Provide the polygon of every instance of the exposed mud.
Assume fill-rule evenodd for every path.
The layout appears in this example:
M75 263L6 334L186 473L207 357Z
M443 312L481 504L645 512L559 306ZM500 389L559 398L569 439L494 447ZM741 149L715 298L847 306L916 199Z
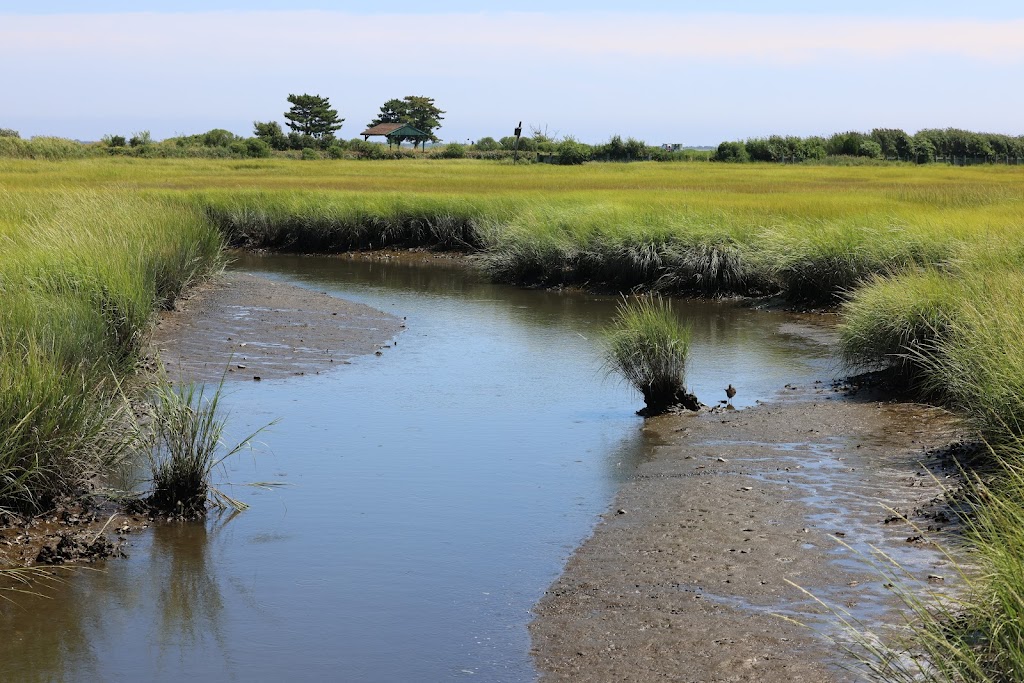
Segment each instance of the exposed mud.
M237 380L254 381L323 372L356 356L379 353L390 346L403 325L401 320L366 306L288 284L243 273L229 272L212 282L197 288L177 303L175 310L161 314L153 333L150 363L160 360L172 377L202 381Z
M821 387L793 388L787 400L739 411L717 409L695 415L675 414L647 420L645 426L661 443L621 490L612 509L537 606L531 630L535 660L546 681L828 681L852 679L832 642L781 617L785 616L843 640L830 614L790 581L838 609L844 609L873 629L894 621L895 598L887 579L864 563L873 545L886 551L923 582L953 585L953 573L929 541L949 521L942 509L944 483L953 473L942 447L959 438L957 421L935 408L873 401L860 394L854 399Z
M150 526L151 519L145 515L127 513L110 503L94 506L85 501L66 501L47 513L32 517L20 517L8 514L0 518L0 570L37 565L56 565L68 563L91 563L111 557L123 557L127 535ZM0 590L5 586L0 580Z

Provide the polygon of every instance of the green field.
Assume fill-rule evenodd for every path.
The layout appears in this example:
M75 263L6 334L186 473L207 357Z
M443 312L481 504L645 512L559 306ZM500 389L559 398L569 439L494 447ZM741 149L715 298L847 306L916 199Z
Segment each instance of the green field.
M223 244L309 252L416 246L465 251L497 280L527 284L575 284L605 290L654 289L670 294L776 295L803 306L838 306L843 318L843 352L854 367L894 367L925 395L952 406L974 422L1004 466L1024 467L1024 168L1011 166L950 167L897 165L864 167L632 163L568 167L465 161L156 160L109 158L62 161L0 160L0 509L27 511L44 508L60 495L76 493L118 448L118 422L124 418L123 383L131 377L154 311L170 304L183 288L219 268ZM994 574L1024 576L1024 557L1009 563L1002 554L989 563ZM1006 607L998 626L1024 628ZM1008 499L1015 511L1023 508L1017 492Z

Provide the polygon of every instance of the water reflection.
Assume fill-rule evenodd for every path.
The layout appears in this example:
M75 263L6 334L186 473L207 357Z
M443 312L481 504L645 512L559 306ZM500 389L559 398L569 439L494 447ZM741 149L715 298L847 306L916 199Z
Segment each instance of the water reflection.
M228 637L223 627L224 601L216 564L210 557L222 549L219 537L234 515L223 515L205 523L181 523L155 524L142 552L127 561L116 560L93 567L54 568L55 580L34 585L37 595L5 592L0 611L0 681L114 680L109 672L113 661L123 676L138 663L139 651L131 652L125 648L139 647L152 650L145 665L134 669L139 675L125 680L161 679L169 672L172 680L186 661L203 661L203 670L230 672ZM129 623L131 633L121 631Z
M195 647L209 638L213 640L222 652L227 652L227 644L221 622L224 605L215 568L209 560L211 550L223 528L238 513L225 513L208 523L180 523L158 524L153 531L153 542L149 550L150 564L158 591L156 598L158 618L156 638L162 659L173 652Z
M65 679L78 668L77 661L83 668L95 668L96 656L91 647L89 621L81 598L80 583L66 571L55 569L53 581L37 582L32 589L37 595L21 592L5 592L0 595L0 667L0 680L39 683Z

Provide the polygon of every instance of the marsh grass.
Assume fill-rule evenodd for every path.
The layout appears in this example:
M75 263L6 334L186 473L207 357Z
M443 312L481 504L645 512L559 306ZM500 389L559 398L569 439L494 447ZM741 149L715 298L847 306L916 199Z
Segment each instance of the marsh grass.
M247 248L264 248L286 251L330 253L392 247L412 248L423 247L446 250L471 251L479 248L481 244L477 228L479 213L472 204L438 197L414 198L398 195L353 196L334 193L262 193L225 196L208 195L203 202L205 213L232 245Z
M736 167L655 164L514 167L469 160L449 163L414 159L404 163L337 161L296 164L283 160L220 161L200 160L92 159L54 164L0 159L0 174L19 190L63 185L108 190L130 182L144 195L185 203L211 220L235 245L298 251L333 251L399 246L451 249L480 253L483 266L497 280L529 284L577 283L626 289L653 289L703 294L782 294L801 302L832 304L873 276L919 267L941 267L999 237L1017 241L1024 218L1020 169L925 167L848 168L759 165Z
M1024 290L1024 272L1006 270L982 274L959 282L960 299L956 314L948 324L946 333L929 346L918 351L918 362L927 369L927 383L932 390L945 396L950 403L970 418L989 442L995 445L1009 444L1012 457L1024 461L1024 334L1024 315L1021 310L1021 294Z
M1019 455L1012 460L1000 455L1001 472L989 485L977 480L974 485L975 498L980 502L970 526L970 538L982 565L981 574L972 587L971 600L955 621L944 620L925 631L936 644L934 660L945 662L944 668L955 675L947 675L946 680L960 679L1003 682L1024 680L1024 504L1024 460L1020 459Z
M220 508L244 509L248 506L212 485L212 474L224 461L250 446L253 440L265 427L258 430L233 446L227 446L222 439L226 420L219 405L223 394L223 380L210 392L206 386L192 383L176 386L162 375L153 390L151 421L149 428L151 436L150 465L152 476L152 491L146 500L150 507L161 513L184 519L205 517L209 505Z
M676 404L694 408L697 399L686 391L685 374L691 331L675 314L669 300L649 295L631 299L623 298L606 333L605 361L609 372L617 372L645 398L647 415L659 414Z
M956 287L951 285L949 273L930 268L893 275L871 275L862 287L850 293L841 307L840 349L847 366L866 371L892 369L908 383L918 382L927 368L926 354L948 334L950 325L957 315L962 302Z
M101 366L72 362L35 339L29 338L18 341L0 339L0 425L0 509L21 514L43 511L61 498L90 491L96 478L131 455L135 446L134 417L128 400L115 376Z
M89 492L99 477L135 448L131 412L121 381L132 374L154 310L170 304L183 287L220 266L221 238L195 211L175 209L162 200L145 199L127 191L56 191L50 192L0 193L0 367L0 508L25 514L47 509L57 498Z
M975 262L950 271L924 270L871 279L864 287L852 293L842 310L844 321L840 329L841 349L849 365L866 369L893 368L912 381L923 395L938 399L965 415L990 444L1008 443L1015 448L1024 443L1024 316L1020 303L1024 285L1024 271L1001 264L985 265Z

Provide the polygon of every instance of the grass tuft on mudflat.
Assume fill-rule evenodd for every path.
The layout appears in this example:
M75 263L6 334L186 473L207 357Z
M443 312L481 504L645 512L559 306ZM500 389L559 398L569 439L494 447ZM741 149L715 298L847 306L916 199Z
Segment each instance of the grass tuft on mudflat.
M152 492L146 500L150 507L160 513L183 519L196 519L206 516L208 504L218 508L246 509L246 505L224 493L212 485L211 476L214 470L226 460L248 446L259 430L230 448L225 446L222 438L225 422L219 407L223 391L223 381L210 393L205 386L189 383L176 388L165 376L161 376L154 389L152 408L150 463L152 475Z
M637 390L643 394L648 415L658 414L673 406L680 405L696 408L696 398L686 391L685 376L691 331L675 314L669 300L650 295L622 300L606 333L606 364L610 372L618 372Z

